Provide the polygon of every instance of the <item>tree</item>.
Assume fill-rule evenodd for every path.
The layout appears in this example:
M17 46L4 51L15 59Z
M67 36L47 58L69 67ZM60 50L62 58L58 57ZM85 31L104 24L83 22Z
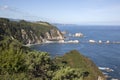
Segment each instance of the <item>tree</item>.
M68 67L64 67L66 68L62 68L54 73L54 75L53 80L79 80L81 76L81 72L77 69L72 68Z
M26 56L21 52L23 51L17 50L15 51L11 48L13 47L9 48L8 50L1 51L0 58L0 73L3 74L7 74L5 73L12 74L18 72L25 71L26 68L25 63L24 57Z
M31 52L27 54L26 63L28 66L28 70L30 74L31 72L31 75L35 77L39 77L43 79L51 79L53 71L53 68L54 66L51 59L50 60L50 55L49 57L48 53L44 52L40 52L34 51L32 52Z

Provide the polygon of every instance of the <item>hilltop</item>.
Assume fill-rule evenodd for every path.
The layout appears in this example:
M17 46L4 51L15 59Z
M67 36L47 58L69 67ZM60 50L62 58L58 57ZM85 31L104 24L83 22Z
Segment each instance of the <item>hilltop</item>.
M0 18L0 34L4 36L8 36L13 39L17 39L20 42L24 44L38 44L46 41L47 40L59 40L64 39L64 36L62 34L58 29L58 28L52 25L47 22L38 21L36 22L30 22L23 20L16 21L5 18Z
M93 63L95 62L93 62L88 58L84 56L77 51L75 50L71 50L73 51L68 52L61 57L56 57L55 59L55 63L59 65L70 66L72 68L74 68L80 70L81 75L83 78L83 80L105 80L105 78L101 71L99 71L98 67Z

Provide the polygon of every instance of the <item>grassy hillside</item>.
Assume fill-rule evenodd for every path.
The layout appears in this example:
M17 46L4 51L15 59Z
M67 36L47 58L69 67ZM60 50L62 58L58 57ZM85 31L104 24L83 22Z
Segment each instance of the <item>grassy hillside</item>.
M85 74L84 80L97 80L99 76L103 77L104 79L104 75L102 73L94 63L88 58L80 54L78 51L74 50L72 51L71 51L65 54L64 56L56 58L55 61L56 64L61 64L62 62L62 66L64 64L71 67L72 68L79 69L82 73L86 73Z

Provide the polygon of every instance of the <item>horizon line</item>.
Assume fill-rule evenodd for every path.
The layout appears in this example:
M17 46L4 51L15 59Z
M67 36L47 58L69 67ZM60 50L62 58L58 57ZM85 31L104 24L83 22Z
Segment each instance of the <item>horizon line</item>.
M76 25L76 26L80 26L81 24L82 26L87 26L88 24L89 26L120 26L120 24L115 24L114 22L113 24L108 24L108 22L105 23L105 22L102 23L102 22L91 22L91 23L90 22L87 23L87 22L84 22L84 23L64 23L64 22L52 22L52 21L47 21L47 20L34 20L34 19L32 20L32 19L23 19L23 18L0 17L0 18L8 18L8 19L12 19L17 21L17 20L25 20L25 21L36 22L38 21L48 22L55 25ZM101 23L100 25L99 23ZM104 23L104 24L103 24Z

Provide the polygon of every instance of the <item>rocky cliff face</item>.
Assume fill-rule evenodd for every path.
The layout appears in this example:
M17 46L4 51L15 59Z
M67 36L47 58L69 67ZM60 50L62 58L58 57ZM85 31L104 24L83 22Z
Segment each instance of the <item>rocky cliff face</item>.
M60 34L62 33L58 30L51 29L50 31L45 33L46 37L46 39L51 40L60 40L65 39L62 37L64 36Z
M29 32L28 33L25 29L21 29L21 36L24 41L25 44L38 44L46 41L47 40L52 40L52 41L56 40L54 41L58 40L56 41L63 40L64 38L60 31L56 29L50 29L50 31L45 32L45 34L38 35L34 32L32 30Z
M18 22L12 21L11 21L8 19L4 18L0 18L0 34L3 35L1 34L11 37L12 39L16 39L24 44L36 44L36 43L38 44L46 41L47 40L60 40L64 39L64 38L61 32L54 26L46 22L29 22L22 20Z

